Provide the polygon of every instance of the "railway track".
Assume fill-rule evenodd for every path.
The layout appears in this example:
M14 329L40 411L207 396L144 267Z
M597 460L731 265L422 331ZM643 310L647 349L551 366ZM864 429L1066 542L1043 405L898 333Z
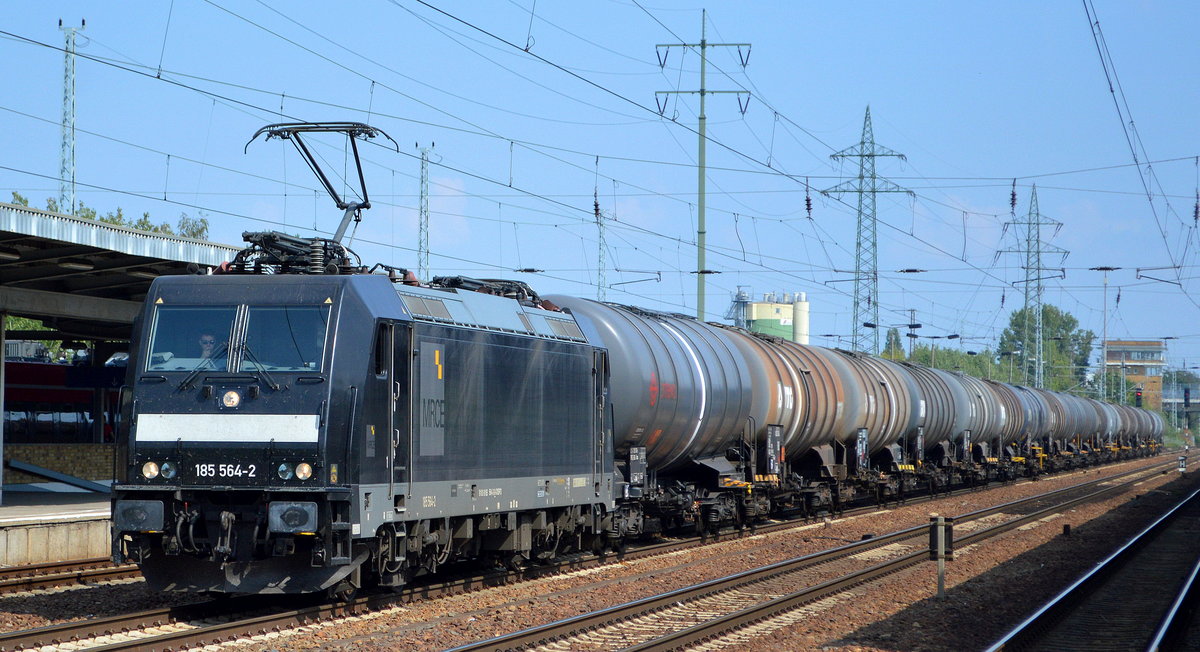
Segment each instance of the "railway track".
M1197 490L1044 606L993 646L989 652L1004 650L1138 650L1183 649L1190 629L1195 629L1194 611L1197 595L1197 575L1200 570L1196 541L1200 534L1200 490ZM1193 650L1200 642L1189 640Z
M522 649L553 650L672 650L703 642L774 617L785 618L799 607L825 599L928 559L928 526L919 526L719 579L710 582L458 648L455 652ZM975 544L1083 502L1099 499L1124 490L1171 465L1167 464L1125 474L1123 482L1111 477L955 517L956 549Z
M137 577L141 574L135 565L114 565L110 558L92 558L87 559L10 567L0 569L0 595L71 585L87 585L105 581Z
M54 646L70 641L73 649L126 650L159 650L198 646L374 612L397 605L548 576L602 565L613 562L645 558L705 545L700 537L643 545L619 554L581 556L558 564L451 578L444 581L407 587L400 592L367 596L345 603L313 604L312 598L271 601L262 596L228 599L154 610L0 634L0 651ZM906 539L918 539L924 536L925 528L915 528L836 549L822 555L847 557L893 546L903 546ZM1030 504L1068 493L1084 493L1097 485L1111 485L1123 477L1152 475L1172 466L1174 462L1164 462L1093 480L1019 502ZM798 527L796 521L759 525L754 531L761 533ZM978 519L1008 509L1015 509L1016 502L975 513ZM846 510L845 516L872 512L879 508L872 506ZM975 488L958 490L954 494L979 490Z

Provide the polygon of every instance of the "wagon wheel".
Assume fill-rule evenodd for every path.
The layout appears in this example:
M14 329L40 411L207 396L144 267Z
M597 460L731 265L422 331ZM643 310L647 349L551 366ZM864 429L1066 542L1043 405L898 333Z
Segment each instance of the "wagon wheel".
M326 590L329 600L345 603L351 602L357 596L358 587L354 586L349 580L343 580Z

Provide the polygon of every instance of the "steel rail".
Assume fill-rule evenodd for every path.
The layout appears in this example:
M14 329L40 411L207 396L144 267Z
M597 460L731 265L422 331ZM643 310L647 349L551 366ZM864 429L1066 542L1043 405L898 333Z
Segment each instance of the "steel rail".
M987 652L997 652L1001 650L1022 649L1031 645L1050 628L1085 601L1089 596L1146 547L1147 543L1176 522L1179 515L1200 493L1199 488L1127 541L1123 545L1032 614L989 648Z
M413 585L395 593L362 597L347 603L332 603L241 619L235 612L262 608L262 596L248 596L88 620L0 634L0 652L59 644L75 640L81 650L85 640L141 629L185 624L194 621L224 620L221 624L201 625L183 632L148 636L130 641L107 644L95 649L156 650L200 645L227 640L240 628L246 636L328 618L343 616L418 601L603 565L614 562L650 557L704 545L707 539L695 537L684 540L657 543L624 552L579 557L553 565L452 578L424 585ZM814 554L845 556L883 545L904 536L915 536L922 526ZM1135 474L1153 472L1174 462L1146 466L1060 489L1024 501L1041 499ZM757 526L758 533L795 528L803 524L794 521ZM1015 502L974 512L981 517L1023 501ZM846 513L870 513L878 507L863 507Z
M520 649L561 640L574 634L591 631L687 601L693 601L782 575L799 571L902 540L925 537L929 526L922 525L800 557L594 612L455 648L453 652L473 652ZM900 570L927 558L928 550L922 549L894 559L712 620L630 648L634 650L672 649L711 638L714 634L732 630L770 615L783 612ZM1124 482L1057 503L1006 522L957 538L956 544L967 545L1002 533L1051 513L1124 489L1143 479L1137 476ZM1131 475L1154 474L1175 463L1167 462L1083 483L961 515L955 519L959 524L1041 501L1052 499Z
M75 584L86 585L104 581L131 578L140 576L140 571L135 564L115 566L105 557L97 560L85 560L81 562L66 562L46 564L39 564L37 568L31 566L6 569L4 574L0 578L0 595Z
M1155 632L1147 649L1155 652L1165 649L1175 649L1179 647L1191 625L1190 619L1195 613L1195 608L1200 599L1200 559L1198 559L1177 594L1170 608L1163 618Z
M775 599L763 604L634 646L628 647L627 651L675 650L716 637L781 614L801 606L836 594L915 565L928 558L928 550L920 550L857 572ZM1072 506L1116 492L1138 482L1136 478L1119 485L1115 485L1075 499L1021 516L1016 519L974 532L956 540L955 544L969 545L983 541Z
M73 560L49 562L33 564L11 566L0 568L0 581L20 577L54 573L86 568L94 568L113 565L110 557L95 557Z

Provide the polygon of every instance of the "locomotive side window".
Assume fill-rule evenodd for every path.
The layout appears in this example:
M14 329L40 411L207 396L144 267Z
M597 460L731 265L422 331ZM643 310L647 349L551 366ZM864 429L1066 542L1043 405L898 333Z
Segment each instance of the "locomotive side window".
M329 318L329 306L280 306L258 307L251 306L248 311L246 342L246 354L242 361L240 371L255 371L255 361L271 371L298 372L319 372L322 367L324 346Z
M161 305L156 310L146 367L147 371L191 371L198 368L226 369L230 336L236 310L235 306L171 306Z

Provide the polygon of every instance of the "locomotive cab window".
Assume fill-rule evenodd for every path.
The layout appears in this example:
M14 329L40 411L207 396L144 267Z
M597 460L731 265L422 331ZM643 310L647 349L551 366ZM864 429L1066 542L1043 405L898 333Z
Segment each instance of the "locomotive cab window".
M248 310L245 350L239 371L255 372L259 365L271 371L294 372L317 372L321 370L329 315L329 306L251 306Z
M191 371L198 368L211 368L215 370L226 370L232 326L236 312L236 306L159 306L155 313L146 365L146 371Z

